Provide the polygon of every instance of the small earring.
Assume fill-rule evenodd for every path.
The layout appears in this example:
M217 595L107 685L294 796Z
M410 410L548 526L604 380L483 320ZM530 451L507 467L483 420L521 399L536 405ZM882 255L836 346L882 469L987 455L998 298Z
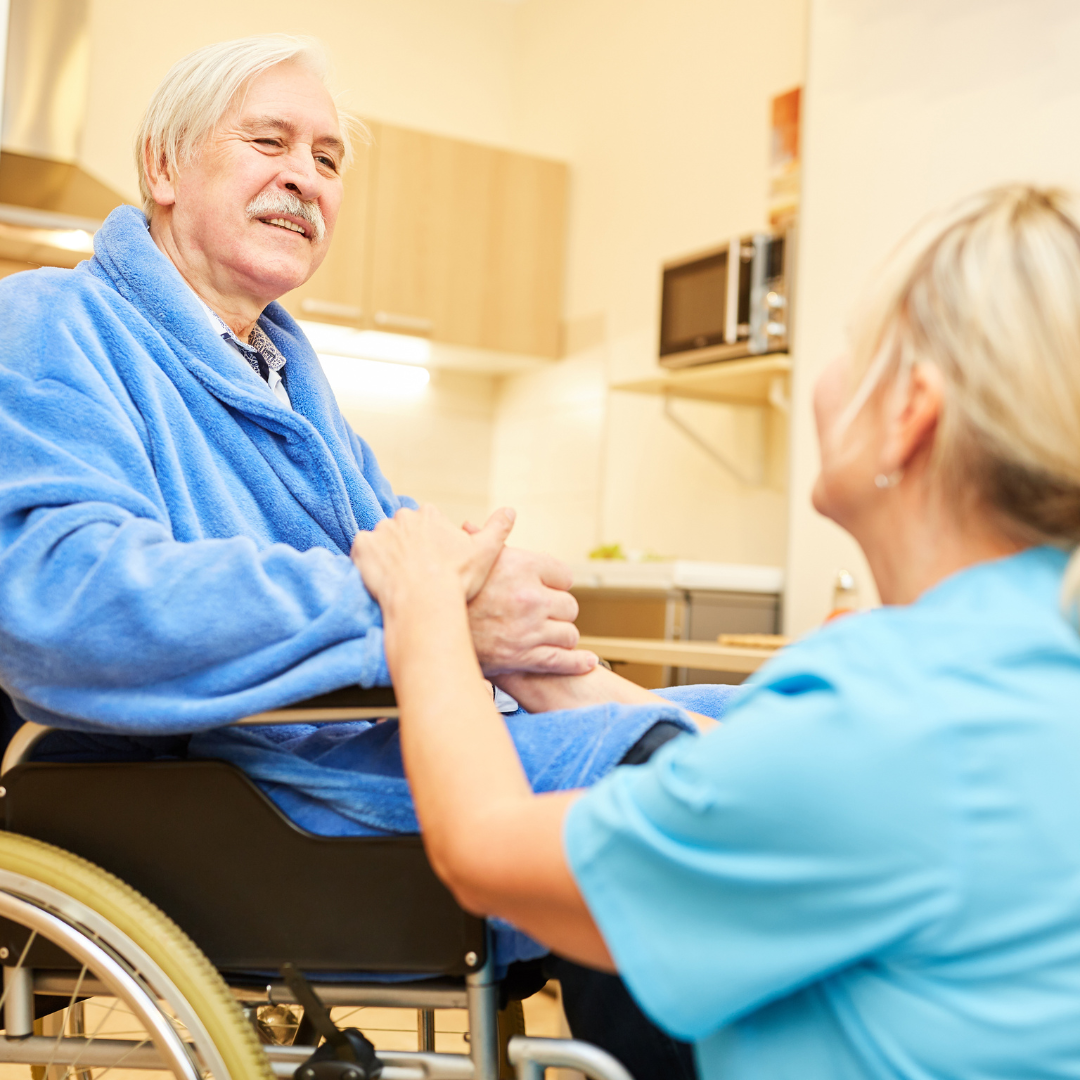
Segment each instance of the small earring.
M875 486L879 489L886 489L897 485L903 479L903 469L898 469L889 474L880 473L876 475L874 480Z

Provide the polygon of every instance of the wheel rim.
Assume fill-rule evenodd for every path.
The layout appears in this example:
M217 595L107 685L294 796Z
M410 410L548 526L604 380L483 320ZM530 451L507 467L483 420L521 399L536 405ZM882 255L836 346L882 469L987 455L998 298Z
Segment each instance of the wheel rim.
M185 1080L197 1080L207 1072L217 1080L229 1080L229 1073L215 1045L195 1011L161 967L145 950L91 907L52 886L13 871L0 869L0 915L20 924L57 945L95 975L143 1024L162 1060L161 1065ZM188 1044L175 1029L173 1021L159 1003L164 1002L187 1032L200 1063L193 1060Z

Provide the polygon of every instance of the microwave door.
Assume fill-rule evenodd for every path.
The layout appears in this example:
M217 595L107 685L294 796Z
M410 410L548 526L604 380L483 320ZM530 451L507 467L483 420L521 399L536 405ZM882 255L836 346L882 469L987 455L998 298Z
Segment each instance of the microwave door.
M661 357L676 355L680 357L705 349L723 346L726 321L725 304L728 278L727 249L722 249L707 256L664 268L661 313Z
M741 240L736 238L729 242L726 264L727 268L724 339L726 344L734 344L738 341L739 303L739 284L743 271L740 257L741 249Z

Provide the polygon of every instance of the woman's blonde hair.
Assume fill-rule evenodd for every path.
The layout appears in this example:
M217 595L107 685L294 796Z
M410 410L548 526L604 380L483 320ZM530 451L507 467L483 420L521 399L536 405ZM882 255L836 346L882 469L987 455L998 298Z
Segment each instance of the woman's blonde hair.
M275 34L233 40L206 46L181 59L170 69L155 92L136 135L134 151L144 212L149 220L155 206L145 172L145 160L163 161L173 171L192 161L208 137L241 98L251 81L269 68L288 62L300 64L326 83L329 67L322 44L313 38ZM345 144L345 167L351 159L350 126L364 137L363 127L346 115L342 115L342 138Z
M954 500L975 497L998 512L1023 539L1073 549L1061 599L1074 616L1080 587L1080 329L1080 209L1074 197L1061 190L1012 185L982 192L923 222L891 257L854 328L853 361L859 384L848 409L856 412L879 384L901 376L917 361L933 362L945 378L945 402L935 438L933 464Z

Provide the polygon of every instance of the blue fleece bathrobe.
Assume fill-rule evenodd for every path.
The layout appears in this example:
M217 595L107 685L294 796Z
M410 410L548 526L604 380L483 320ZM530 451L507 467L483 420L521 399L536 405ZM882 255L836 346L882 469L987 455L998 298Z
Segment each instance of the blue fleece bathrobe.
M293 819L316 832L334 835L415 831L416 823L402 771L395 724L220 730L230 720L348 685L387 685L380 613L347 555L354 535L411 502L395 495L368 447L344 421L317 358L295 321L276 303L267 308L260 323L287 359L283 375L293 410L283 406L239 355L214 332L193 293L151 239L143 215L131 206L115 210L95 237L95 257L74 270L39 269L0 281L0 681L22 716L72 732L56 752L116 756L168 752L229 759L248 771ZM687 723L677 706L607 707L507 719L527 772L538 791L595 783L658 718ZM502 940L501 959L538 952L515 935Z

